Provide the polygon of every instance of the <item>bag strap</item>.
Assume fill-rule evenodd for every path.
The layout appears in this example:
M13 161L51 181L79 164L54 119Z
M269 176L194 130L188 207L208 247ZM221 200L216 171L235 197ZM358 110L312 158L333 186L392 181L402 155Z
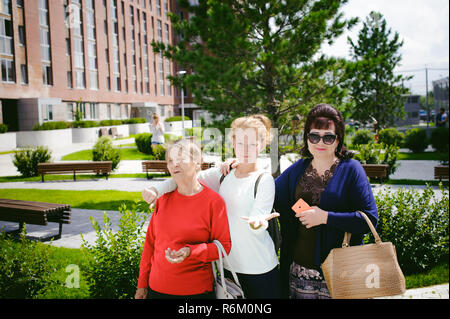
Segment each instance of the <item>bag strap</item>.
M233 278L235 282L238 286L242 295L242 298L244 298L244 293L241 287L241 285L236 274L233 269L231 265L228 261L226 252L219 240L213 240L213 243L217 246L219 253L219 263L218 267L224 289L226 290L226 286L224 272L224 268L223 264L222 255L230 268L230 272L232 273ZM215 261L212 262L214 278L216 279L217 276L215 270L214 272L214 267Z
M380 244L382 243L381 239L378 234L375 228L370 220L367 216L366 214L361 211L358 211L364 218L368 225L375 239L376 244ZM345 231L344 238L342 245L343 248L348 247L349 247L350 237L351 239L351 233Z

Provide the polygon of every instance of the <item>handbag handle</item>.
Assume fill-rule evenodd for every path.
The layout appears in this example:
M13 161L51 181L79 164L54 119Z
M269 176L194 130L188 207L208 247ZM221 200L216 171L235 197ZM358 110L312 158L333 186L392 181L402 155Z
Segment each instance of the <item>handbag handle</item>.
M370 220L364 212L358 211L364 218L366 221L375 239L375 241L377 244L381 244L382 243L381 239L378 234L375 228ZM347 232L345 232L343 241L342 246L343 248L348 247L349 247L350 237L351 239L351 233Z
M244 298L244 294L237 276L233 269L231 265L228 261L226 252L219 240L213 240L213 243L217 246L219 253L219 266L218 266L221 278L222 283L225 290L226 290L226 286L224 272L224 267L223 265L222 254L227 263L230 268L230 271L236 284L241 288L241 293L243 298ZM212 262L214 278L216 279L216 273L214 270L214 265L215 261Z

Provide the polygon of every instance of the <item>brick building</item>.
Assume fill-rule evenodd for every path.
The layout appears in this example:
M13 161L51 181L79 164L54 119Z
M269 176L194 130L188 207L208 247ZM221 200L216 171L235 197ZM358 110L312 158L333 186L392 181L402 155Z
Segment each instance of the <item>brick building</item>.
M149 120L153 112L159 113L163 118L179 114L180 91L172 86L166 76L177 74L176 66L162 55L154 53L151 44L152 40L173 43L175 37L167 13L171 11L180 14L176 1L172 0L0 0L0 122L8 125L10 131L31 130L35 124L47 121L73 121L76 102L81 100L85 119L123 119L131 117L145 117ZM186 96L185 101L187 107L192 106L190 98Z

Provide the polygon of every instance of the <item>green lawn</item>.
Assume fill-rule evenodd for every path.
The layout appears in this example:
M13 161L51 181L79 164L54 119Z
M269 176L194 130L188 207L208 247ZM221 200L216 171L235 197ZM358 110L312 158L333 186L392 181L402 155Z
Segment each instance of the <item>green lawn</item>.
M148 155L140 152L135 148L118 148L120 155L121 160L148 160L153 159L151 155ZM91 161L93 160L92 155L92 150L84 150L66 155L62 157L62 161L71 161L86 160Z
M46 202L62 204L69 204L73 208L104 210L117 210L123 202L129 207L136 200L142 200L141 192L130 192L111 190L104 190L100 191L96 190L79 191L57 190L27 189L0 189L0 198Z

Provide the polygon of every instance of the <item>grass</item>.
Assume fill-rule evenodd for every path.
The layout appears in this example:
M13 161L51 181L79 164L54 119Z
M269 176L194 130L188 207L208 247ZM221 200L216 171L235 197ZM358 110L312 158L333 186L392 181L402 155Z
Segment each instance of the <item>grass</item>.
M138 201L142 200L141 193L139 192L130 192L111 190L89 190L85 191L59 190L25 189L0 189L0 198L45 202L71 205L72 208L103 210L113 210L117 211L121 204L124 203L129 206L137 200Z
M0 183L11 182L41 182L41 176L30 177L14 176L0 176ZM110 174L108 178L129 178L146 179L146 173L126 174L116 174L112 173L114 174ZM105 177L101 175L89 174L83 174L77 173L76 177L77 181L80 180L105 180ZM73 175L53 175L45 175L45 181L73 180ZM161 173L149 173L149 176L159 178L164 177L168 177L169 175Z
M398 160L431 160L440 161L447 160L448 162L449 157L449 153L432 152L414 153L404 152L400 152L398 156Z
M405 276L406 288L409 289L424 287L441 284L449 282L449 264L447 263L433 267L431 270L421 273Z
M137 148L118 148L120 155L120 160L150 160L154 158L151 155L145 154L138 151ZM92 154L92 150L84 150L76 152L63 156L61 159L64 161L76 161L81 160L92 161L93 159Z

